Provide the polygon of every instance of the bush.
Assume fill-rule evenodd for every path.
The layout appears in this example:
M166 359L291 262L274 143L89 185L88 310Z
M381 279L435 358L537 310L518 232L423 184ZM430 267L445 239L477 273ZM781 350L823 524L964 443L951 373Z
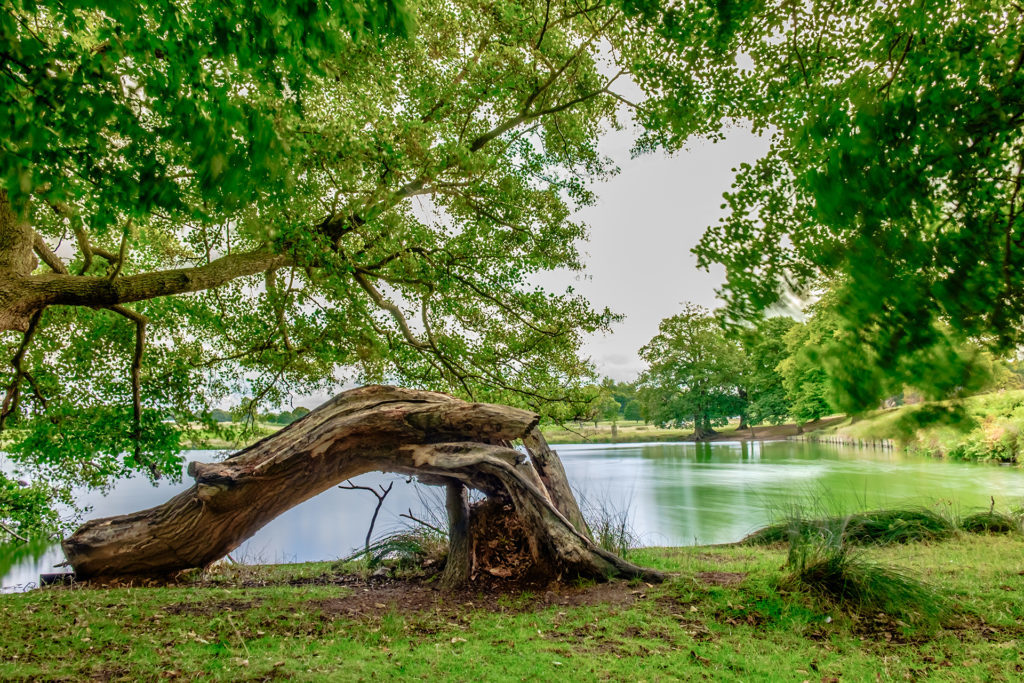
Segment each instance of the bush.
M794 571L789 580L792 585L840 607L865 615L873 615L879 612L911 622L935 622L947 614L948 610L945 602L931 587L895 569L876 565L845 546L826 548L809 543L810 549L799 553L799 561L792 567Z
M785 520L751 533L740 543L751 545L763 545L790 542L794 536L804 536L815 533L823 533L835 537L842 536L844 543L858 545L890 545L900 543L941 540L951 537L955 532L956 528L952 521L926 508L896 508L840 516L832 516L821 519L804 519L798 514L792 515Z
M843 609L864 615L884 614L910 622L933 624L948 613L946 602L929 586L896 569L875 564L851 548L845 527L834 528L827 525L813 525L797 519L789 527L789 551L786 565L793 571L786 581L792 586ZM893 537L887 533L883 538Z
M972 533L1010 533L1019 530L1019 522L1012 516L992 511L971 514L961 521L960 525L963 530Z

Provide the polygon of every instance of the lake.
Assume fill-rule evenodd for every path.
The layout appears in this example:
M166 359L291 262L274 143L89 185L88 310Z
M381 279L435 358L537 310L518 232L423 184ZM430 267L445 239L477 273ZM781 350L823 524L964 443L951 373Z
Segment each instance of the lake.
M768 523L776 513L799 502L827 510L875 508L903 503L951 505L960 512L989 507L991 496L1002 510L1024 503L1024 469L981 464L948 462L910 456L898 452L799 442L784 441L760 443L702 443L588 444L557 446L570 480L584 505L628 512L642 545L687 545L731 542ZM275 563L337 559L362 546L376 501L368 491L332 489L276 518L231 555L240 562ZM422 518L432 504L444 509L440 489L416 485L397 475L367 474L352 481L365 487L396 482L383 507L375 529L375 537L402 527L407 521L398 515L409 511ZM122 514L157 505L192 483L152 485L142 478L121 482L109 496L86 493L81 499L94 508L87 518ZM7 591L37 581L39 572L48 572L64 558L57 547L38 562L22 563L1 580ZM189 451L185 460L216 460L216 451Z

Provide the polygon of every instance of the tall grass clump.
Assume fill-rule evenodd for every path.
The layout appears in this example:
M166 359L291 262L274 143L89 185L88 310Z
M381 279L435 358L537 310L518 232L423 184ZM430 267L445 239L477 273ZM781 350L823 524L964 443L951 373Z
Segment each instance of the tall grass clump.
M880 612L895 618L918 624L934 624L949 613L946 601L930 586L898 569L878 565L850 544L847 534L848 527L835 528L828 525L816 525L814 521L794 520L789 526L787 566L792 571L786 581L793 587L828 603L857 614L872 615Z
M969 515L963 518L960 523L962 529L970 533L1012 533L1021 529L1021 520L1012 515L990 510Z
M400 568L421 567L443 567L448 551L449 545L447 513L442 499L435 488L428 490L418 486L416 492L420 502L419 516L412 515L412 510L399 516L406 520L398 529L379 538L365 547L340 560L336 566L341 567L353 562L365 562L368 569L375 569L386 562Z
M606 498L588 499L579 493L583 515L593 539L601 548L624 558L640 544L632 522L631 507L628 503L623 507L617 506Z
M788 515L784 520L753 532L740 542L750 545L776 544L789 542L793 534L828 533L834 536L842 535L846 544L861 545L889 545L913 542L946 540L955 534L957 526L949 517L924 507L908 507L887 509L843 515L832 515L817 519L808 519L798 513Z
M364 548L345 558L342 562L351 562L364 559L371 570L386 562L393 563L398 567L403 568L418 566L442 566L448 551L448 538L446 534L431 528L410 526L409 528L389 534L372 543L368 548Z

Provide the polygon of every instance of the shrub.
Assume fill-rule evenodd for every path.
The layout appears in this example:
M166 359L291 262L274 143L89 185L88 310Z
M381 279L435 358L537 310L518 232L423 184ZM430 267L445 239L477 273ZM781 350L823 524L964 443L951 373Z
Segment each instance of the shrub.
M969 515L962 520L960 525L963 530L972 533L1010 533L1019 530L1019 522L1012 516L992 511L988 511Z
M788 565L792 572L786 581L793 587L813 595L820 599L852 612L867 615L881 612L895 618L917 623L934 623L948 613L946 602L931 587L899 570L875 564L849 546L846 527L835 528L800 524L790 526Z
M844 543L858 545L890 545L900 543L941 540L951 537L956 529L953 522L939 514L926 508L895 508L840 516L832 516L820 519L804 519L798 514L790 515L785 521L771 525L747 535L740 543L751 545L762 545L788 542L795 536L804 536L814 533L843 537Z

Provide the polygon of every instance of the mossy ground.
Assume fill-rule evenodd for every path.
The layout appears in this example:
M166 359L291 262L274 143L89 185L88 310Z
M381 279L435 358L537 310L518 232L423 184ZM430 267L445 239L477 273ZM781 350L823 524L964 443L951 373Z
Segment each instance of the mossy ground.
M930 583L955 606L955 614L939 626L909 626L883 615L854 615L787 587L786 550L781 547L646 548L631 554L634 561L677 573L663 585L619 583L497 592L492 589L443 594L424 582L339 578L327 563L264 567L221 567L188 583L168 587L56 588L0 597L0 679L101 680L205 679L212 680L360 680L404 678L434 680L791 680L795 681L882 680L1020 680L1024 675L1024 536L959 534L949 541L864 549L872 560L900 568Z

